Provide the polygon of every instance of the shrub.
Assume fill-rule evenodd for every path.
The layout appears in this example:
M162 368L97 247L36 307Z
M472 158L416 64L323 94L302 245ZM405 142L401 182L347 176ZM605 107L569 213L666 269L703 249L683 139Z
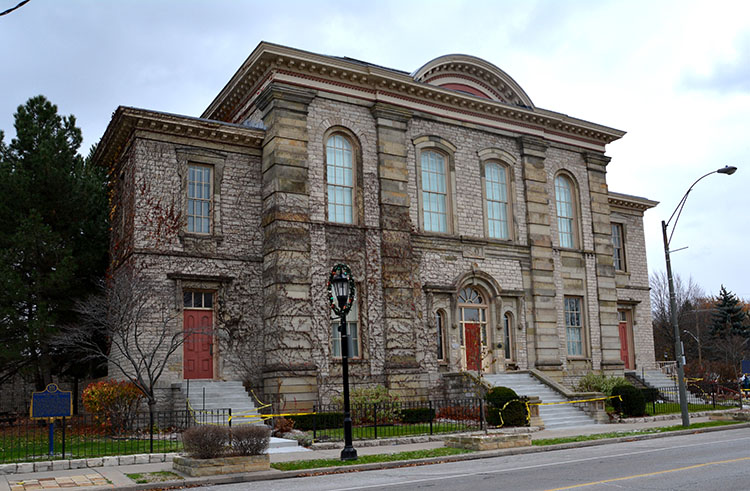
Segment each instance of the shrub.
M301 431L312 431L314 426L317 430L321 430L339 428L343 426L343 412L322 412L315 414L291 415L286 417L293 422L295 428Z
M278 435L278 434L282 434L291 432L294 427L295 423L292 419L287 418L283 417L277 417L274 421L274 433Z
M137 411L144 397L141 391L132 382L108 380L89 384L83 392L82 401L86 410L93 415L94 421L101 427L119 433L132 429L133 422Z
M203 425L190 428L183 432L182 438L185 451L192 457L202 459L214 458L220 456L225 452L230 439L229 428L223 426L207 425Z
M631 385L620 385L613 388L612 393L613 396L621 395L622 401L616 398L612 399L612 403L615 410L627 417L637 416L641 416L645 414L645 397L641 391Z
M231 441L233 453L241 456L254 455L258 455L266 453L269 445L271 431L270 427L263 425L249 424L240 426L233 427L231 431Z
M405 424L411 424L428 423L435 419L435 410L431 408L410 408L401 410L401 422Z
M350 392L351 416L353 425L370 425L374 424L375 418L375 405L377 405L377 420L378 424L394 424L399 421L400 409L397 405L398 398L390 394L387 388L381 385L370 387L360 387ZM338 396L333 399L333 403L343 407L343 396Z
M591 372L581 378L576 388L578 391L589 392L600 392L609 396L613 395L612 391L615 386L632 385L623 377L608 376Z
M658 401L661 397L659 390L655 388L649 387L647 388L642 388L640 389L643 394L644 398L647 403L652 403Z
M529 411L526 404L526 401L520 399L518 400L513 400L507 403L504 409L501 410L501 415L503 419L503 426L508 427L528 426L530 421L529 416Z
M485 397L486 402L491 406L500 409L508 402L519 398L515 391L507 387L494 387L488 391Z
M437 419L455 421L480 421L480 414L478 406L443 406L438 409L436 415Z

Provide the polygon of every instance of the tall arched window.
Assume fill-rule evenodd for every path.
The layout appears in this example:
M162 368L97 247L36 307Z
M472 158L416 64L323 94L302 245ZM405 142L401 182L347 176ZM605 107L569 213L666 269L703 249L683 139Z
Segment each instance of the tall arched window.
M560 247L573 248L577 246L577 225L576 220L577 214L574 187L572 180L566 176L561 174L555 177L555 192L557 219L559 242Z
M347 137L339 133L335 133L328 138L326 145L327 182L328 212L328 220L332 222L350 224L354 223L354 193L355 173L354 169L353 146Z
M448 200L447 171L446 158L442 153L432 150L426 150L421 152L421 171L423 222L425 231L445 233L448 231Z
M487 216L487 229L489 238L506 239L510 239L509 226L509 200L507 168L496 162L489 162L485 164L485 189Z

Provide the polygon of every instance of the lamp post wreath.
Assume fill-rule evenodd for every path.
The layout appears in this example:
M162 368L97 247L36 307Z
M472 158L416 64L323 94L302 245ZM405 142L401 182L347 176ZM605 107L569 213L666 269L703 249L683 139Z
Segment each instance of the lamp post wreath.
M345 264L337 264L332 267L327 284L328 295L330 306L336 315L341 316L347 314L351 308L354 300L356 287L349 267ZM338 274L348 279L349 285L349 295L346 304L343 308L339 308L337 300L333 293L332 284L333 279Z

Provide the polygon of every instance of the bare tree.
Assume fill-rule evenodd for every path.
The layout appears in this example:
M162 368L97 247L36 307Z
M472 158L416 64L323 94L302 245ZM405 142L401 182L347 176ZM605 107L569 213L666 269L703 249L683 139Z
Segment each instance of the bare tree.
M78 352L85 359L95 359L113 367L142 392L148 404L151 428L153 428L156 400L155 391L157 383L167 368L170 358L184 343L201 334L209 334L208 329L196 328L189 331L179 330L178 313L175 307L175 299L151 280L138 274L128 267L122 267L115 276L101 284L99 293L79 302L76 309L80 316L78 324L67 326L56 340L56 344Z
M667 274L661 271L652 274L650 278L652 315L655 347L655 351L657 359L664 355L674 359L674 333L670 317L670 301ZM694 312L695 306L700 304L700 300L706 296L703 290L695 283L691 277L685 282L679 275L674 275L674 282L678 321L681 329L686 329L688 324L694 324Z

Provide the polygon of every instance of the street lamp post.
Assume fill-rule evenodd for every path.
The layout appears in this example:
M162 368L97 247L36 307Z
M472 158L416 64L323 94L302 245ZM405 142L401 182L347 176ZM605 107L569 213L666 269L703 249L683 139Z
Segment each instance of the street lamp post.
M683 427L689 427L689 416L687 394L684 376L684 365L685 361L680 336L680 332L677 315L676 297L671 266L670 253L669 245L676 226L689 194L693 188L699 181L708 176L715 173L731 175L738 169L732 166L726 166L703 175L694 182L683 196L675 210L667 221L662 221L662 227L665 255L668 282L670 301L670 315L675 341L675 355L677 366L677 374L682 421ZM668 235L668 228L669 224L674 217L675 219L671 233Z
M344 433L345 445L340 457L342 461L357 459L357 453L352 444L352 423L350 413L350 402L348 372L349 342L349 335L346 317L352 306L355 296L355 284L349 267L344 264L337 264L332 268L328 282L328 291L330 306L334 313L340 316L340 323L339 327L341 344L343 385L344 413Z

